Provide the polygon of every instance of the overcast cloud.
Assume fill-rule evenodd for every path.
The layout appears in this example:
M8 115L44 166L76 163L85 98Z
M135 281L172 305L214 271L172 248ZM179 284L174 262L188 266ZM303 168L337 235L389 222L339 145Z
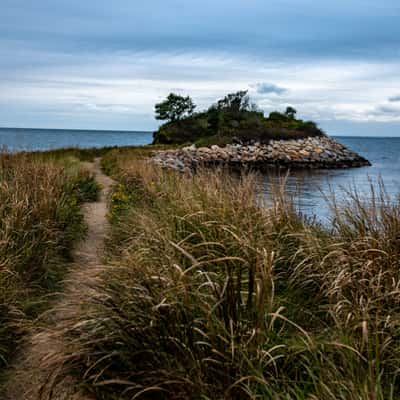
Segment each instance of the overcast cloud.
M322 2L307 0L221 0L217 1L150 0L143 2L128 0L88 0L84 2L75 0L2 0L0 20L0 126L112 129L153 129L158 125L153 116L153 104L172 91L191 95L201 109L230 91L246 89L265 112L283 108L290 104L296 108L301 117L315 120L333 134L360 134L368 124L375 134L392 135L400 134L400 2L392 0L371 1L365 0Z

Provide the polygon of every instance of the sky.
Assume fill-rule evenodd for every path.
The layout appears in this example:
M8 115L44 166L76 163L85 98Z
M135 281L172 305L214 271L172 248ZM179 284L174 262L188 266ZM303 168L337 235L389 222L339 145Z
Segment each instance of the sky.
M154 119L154 105L172 92L192 97L200 111L226 94L238 90L248 90L251 97L265 113L291 106L297 108L299 118L315 120L328 134L344 135L400 136L400 0L149 0L0 0L0 127L15 127L130 130L154 130L160 123Z

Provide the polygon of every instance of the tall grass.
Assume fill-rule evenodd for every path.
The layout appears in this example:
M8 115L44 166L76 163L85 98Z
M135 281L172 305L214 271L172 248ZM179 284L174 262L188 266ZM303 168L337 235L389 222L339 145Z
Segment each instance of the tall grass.
M92 288L96 294L89 304L81 305L81 313L65 320L58 328L69 344L66 358L52 361L66 365L82 384L100 399L258 399L395 399L399 396L400 335L400 203L388 201L382 189L368 206L354 192L349 193L348 205L339 206L332 200L333 219L330 226L324 227L301 218L282 192L277 191L270 208L257 206L254 175L233 177L220 172L203 171L191 177L170 173L126 157L116 162L119 182L111 202L110 217L113 225L108 254L109 266L96 286Z
M107 146L109 147L91 148L85 148L73 147L59 148L47 150L39 150L32 152L25 153L25 154L32 155L43 160L58 160L63 162L68 158L73 158L85 162L92 162L97 157L101 157L106 154L110 151L119 147L113 146Z
M172 148L176 148L180 146L173 145L145 145L141 146L121 147L111 149L103 154L101 161L101 165L103 170L106 174L113 175L118 175L125 167L129 168L129 166L132 160L146 160L152 155L154 151L167 149Z
M14 155L3 153L0 156L0 371L10 360L10 356L15 350L16 342L23 330L23 320L35 317L41 308L42 298L48 291L54 289L64 274L67 260L74 242L84 236L85 228L79 204L83 201L95 198L98 191L93 176L89 172L81 171L70 163L67 166L59 162L45 161L29 154Z

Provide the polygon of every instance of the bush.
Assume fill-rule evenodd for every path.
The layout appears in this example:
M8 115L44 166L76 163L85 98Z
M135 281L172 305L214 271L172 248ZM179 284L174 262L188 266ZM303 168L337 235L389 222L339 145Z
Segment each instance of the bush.
M76 196L76 198L79 203L88 202L93 202L97 200L101 187L94 178L93 174L88 171L83 170L73 177L69 183L71 192Z
M203 137L208 135L208 124L207 119L202 115L196 115L186 119L172 123L164 124L153 136L153 144L173 144L175 143L180 144L192 142L196 137Z

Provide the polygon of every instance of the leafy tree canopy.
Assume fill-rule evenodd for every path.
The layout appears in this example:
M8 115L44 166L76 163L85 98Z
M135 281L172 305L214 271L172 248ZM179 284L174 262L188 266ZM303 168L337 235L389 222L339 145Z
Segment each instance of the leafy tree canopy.
M169 122L174 122L179 120L185 117L192 115L195 108L196 107L192 100L189 96L184 97L173 93L170 93L167 98L167 99L162 102L155 105L155 112L157 120L166 120Z
M288 117L292 119L294 119L297 112L297 110L290 106L289 106L286 108L285 115Z
M229 94L222 99L217 102L216 108L219 110L229 112L239 112L246 111L250 109L250 99L248 95L248 90L244 91L237 91L239 92Z

